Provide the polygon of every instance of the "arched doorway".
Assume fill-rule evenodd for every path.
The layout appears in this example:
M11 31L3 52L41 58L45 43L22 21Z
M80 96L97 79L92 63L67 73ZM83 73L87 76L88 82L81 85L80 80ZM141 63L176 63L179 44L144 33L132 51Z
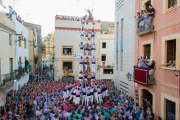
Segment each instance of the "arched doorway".
M144 89L142 89L143 94L143 98L148 100L149 102L150 100L150 105L153 106L153 96L148 90ZM143 105L146 105L146 103L143 99Z

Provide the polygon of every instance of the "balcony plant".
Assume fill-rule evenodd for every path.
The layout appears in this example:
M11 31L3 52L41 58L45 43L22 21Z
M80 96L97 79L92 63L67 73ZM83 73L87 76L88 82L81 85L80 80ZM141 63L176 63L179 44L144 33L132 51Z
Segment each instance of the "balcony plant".
M17 72L18 70L19 69L15 69L14 72Z
M3 85L5 85L6 81L6 79L1 80L3 81Z

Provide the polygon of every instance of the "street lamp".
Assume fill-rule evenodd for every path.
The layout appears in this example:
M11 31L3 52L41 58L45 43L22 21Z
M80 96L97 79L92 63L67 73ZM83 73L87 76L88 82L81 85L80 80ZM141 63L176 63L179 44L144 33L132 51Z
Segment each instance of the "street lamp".
M132 80L131 80L132 74L130 74L129 71L126 75L127 79L130 81L134 81Z

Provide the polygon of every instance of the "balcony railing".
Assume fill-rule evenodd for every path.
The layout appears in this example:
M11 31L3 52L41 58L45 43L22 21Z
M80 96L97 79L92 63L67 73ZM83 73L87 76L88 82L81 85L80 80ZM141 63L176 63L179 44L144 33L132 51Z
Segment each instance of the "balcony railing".
M24 66L26 67L19 67L18 71L19 75L23 75L21 76L28 74L29 72L29 66Z
M154 29L150 28L149 28L143 27L145 28L138 29L136 32L137 35L140 36L146 35L154 32Z
M1 79L0 84L0 88L4 88L9 85L10 85L19 80L20 80L21 77L18 72L14 72L12 73L1 75L0 76L0 81ZM15 80L16 80L16 81L15 82Z
M155 83L154 74L154 70L148 69L149 68L144 68L134 67L134 80L135 82L145 86L148 86L148 84L154 84Z

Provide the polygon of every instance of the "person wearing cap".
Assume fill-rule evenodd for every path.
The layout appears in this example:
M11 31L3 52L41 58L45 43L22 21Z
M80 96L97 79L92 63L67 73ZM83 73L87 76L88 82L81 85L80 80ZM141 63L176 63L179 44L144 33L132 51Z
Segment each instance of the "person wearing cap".
M83 44L84 40L84 36L85 32L83 28L81 29L83 30L79 31L80 35L80 42L82 42Z
M94 29L92 29L91 34L91 44L95 44L95 37L96 31L95 33Z

